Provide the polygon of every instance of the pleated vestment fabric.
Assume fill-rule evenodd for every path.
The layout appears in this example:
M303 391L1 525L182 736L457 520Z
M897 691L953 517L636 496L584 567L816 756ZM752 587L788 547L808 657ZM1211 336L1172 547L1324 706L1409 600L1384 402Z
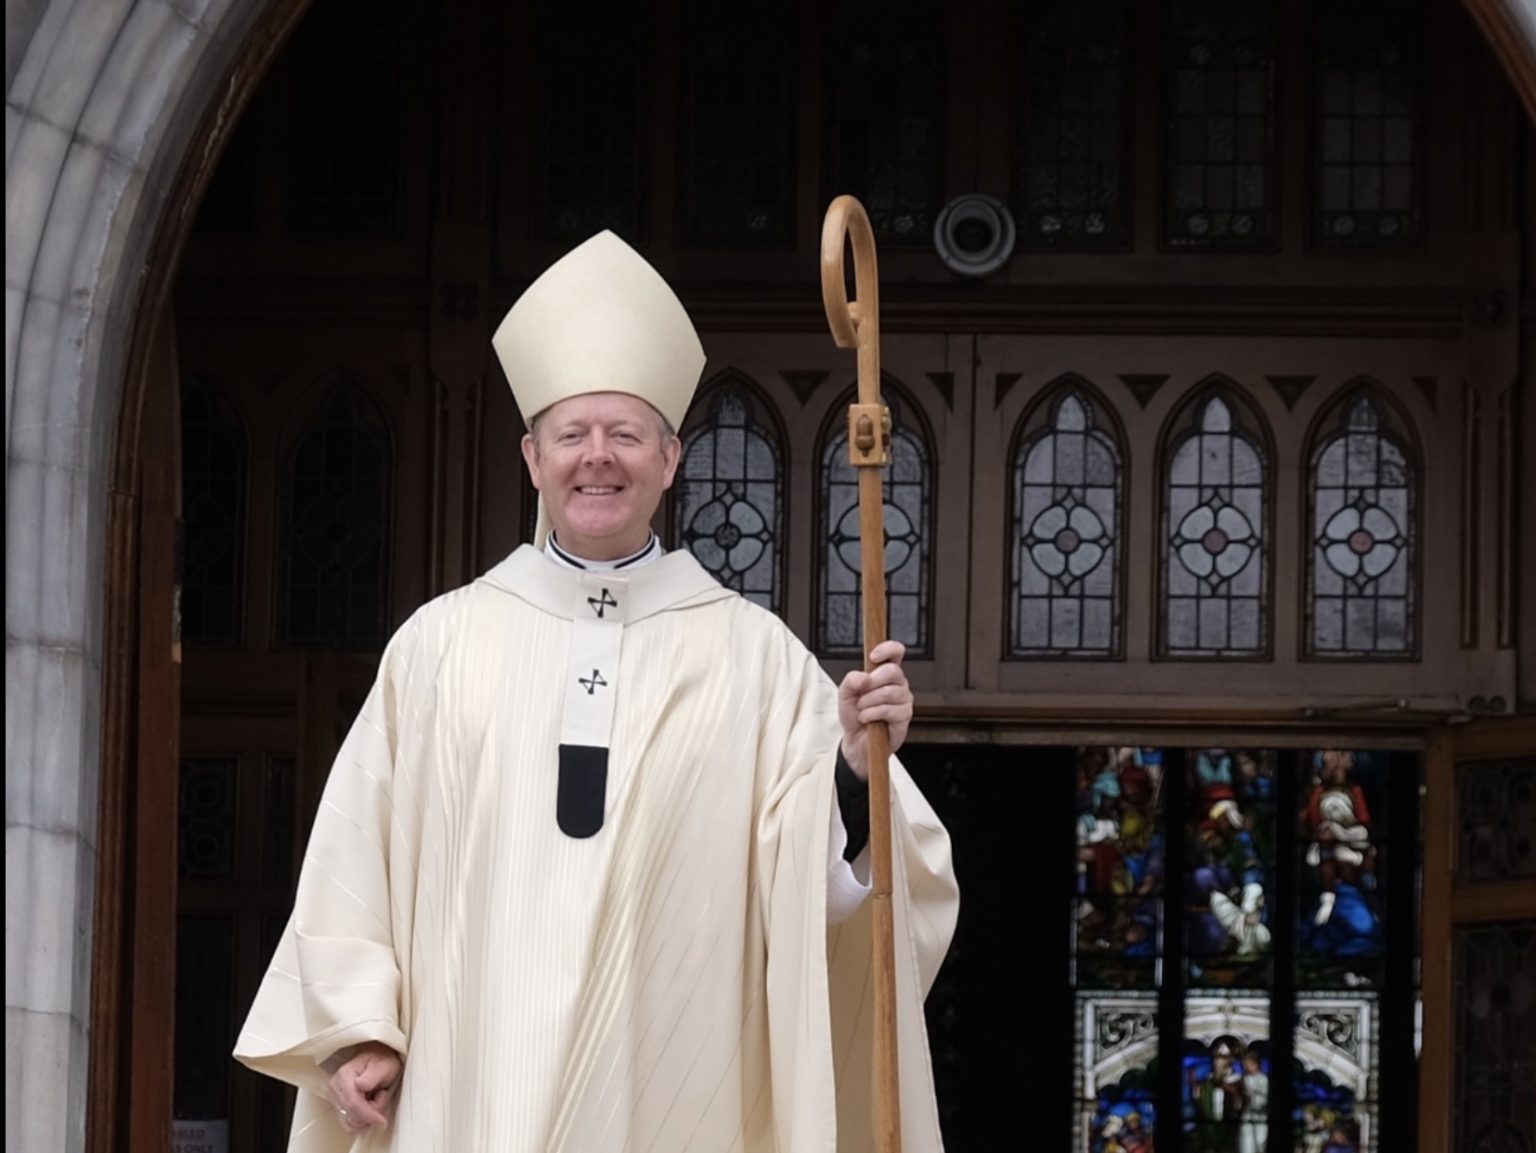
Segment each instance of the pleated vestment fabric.
M870 1149L871 917L868 904L842 925L827 927L825 901L837 723L835 685L779 619L719 586L683 551L626 574L601 574L625 608L612 716L603 826L590 838L569 837L556 826L558 748L569 685L573 626L588 609L581 578L526 545L478 581L424 605L389 642L376 683L334 764L308 845L293 914L235 1047L239 1061L300 1088L290 1147L296 1153L591 1153L626 1150L642 1153L822 1153ZM904 1147L910 1153L941 1148L922 1005L953 932L958 903L946 832L900 765L893 760L896 942ZM326 1057L361 1041L383 1041L406 1056L392 1124L352 1142L324 1095Z

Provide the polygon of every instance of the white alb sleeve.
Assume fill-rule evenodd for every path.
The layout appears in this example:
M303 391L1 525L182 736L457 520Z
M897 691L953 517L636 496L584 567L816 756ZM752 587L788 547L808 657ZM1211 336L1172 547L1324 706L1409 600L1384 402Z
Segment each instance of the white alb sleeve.
M854 914L872 890L870 876L870 851L867 842L852 862L845 861L843 855L848 839L838 800L834 793L831 809L826 907L828 925L837 925Z

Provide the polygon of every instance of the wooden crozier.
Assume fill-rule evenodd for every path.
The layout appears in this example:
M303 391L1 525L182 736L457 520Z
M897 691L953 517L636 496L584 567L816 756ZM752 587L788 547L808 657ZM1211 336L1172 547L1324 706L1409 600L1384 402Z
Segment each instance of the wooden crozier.
M883 468L889 464L891 420L880 394L878 284L875 242L868 215L858 199L845 194L834 199L825 216L821 247L821 276L824 305L833 338L839 348L858 348L858 396L849 409L849 454L858 476L861 556L862 625L866 672L873 668L868 656L886 637L885 540L883 526ZM889 757L889 734L884 721L869 725L868 742L870 849L872 858L875 991L875 1019L873 1065L873 1123L876 1153L901 1153L894 963ZM856 299L848 301L844 259L845 247L852 245Z

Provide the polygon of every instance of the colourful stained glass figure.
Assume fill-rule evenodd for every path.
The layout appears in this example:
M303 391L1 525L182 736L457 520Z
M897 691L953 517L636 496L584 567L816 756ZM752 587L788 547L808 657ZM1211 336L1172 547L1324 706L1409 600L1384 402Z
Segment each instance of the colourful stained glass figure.
M1187 829L1188 873L1186 896L1186 938L1191 983L1227 986L1268 986L1272 938L1271 912L1274 869L1276 751L1211 748L1189 751L1186 756L1187 795L1189 802Z
M1149 988L1158 983L1165 851L1162 805L1164 779L1162 749L1087 747L1078 750L1076 820L1077 868L1074 969L1078 988Z
M1385 944L1381 859L1386 837L1386 758L1381 754L1330 748L1305 755L1299 786L1297 940L1298 986L1302 988L1355 988L1380 985Z
M1293 1141L1297 1153L1370 1153L1378 1147L1375 1103L1378 1073L1377 1034L1378 1006L1374 993L1356 997L1298 997L1296 1009L1295 1054L1293 1065Z
M1184 1149L1190 1153L1263 1153L1267 1149L1272 1069L1269 1040L1269 998L1249 996L1213 998L1193 997L1186 1002L1185 1041L1180 1078Z
M1077 1109L1075 1149L1080 1153L1153 1153L1158 1116L1156 1104L1158 1033L1155 997L1080 997L1077 1008L1080 1049L1077 1074Z

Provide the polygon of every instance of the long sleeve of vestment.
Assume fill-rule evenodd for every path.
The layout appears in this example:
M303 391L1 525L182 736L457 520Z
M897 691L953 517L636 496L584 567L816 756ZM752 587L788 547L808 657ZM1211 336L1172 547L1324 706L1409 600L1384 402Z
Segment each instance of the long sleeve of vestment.
M399 714L416 668L414 620L390 643L376 681L337 756L326 785L307 846L293 912L237 1044L235 1056L249 1067L306 1089L322 1101L328 1075L320 1064L339 1049L373 1041L406 1053L401 996L401 953L396 944L402 916L410 916L391 896L401 890L400 867L409 868L409 854L392 852L409 825L396 817L395 791L408 786L408 773L396 770L401 761Z

